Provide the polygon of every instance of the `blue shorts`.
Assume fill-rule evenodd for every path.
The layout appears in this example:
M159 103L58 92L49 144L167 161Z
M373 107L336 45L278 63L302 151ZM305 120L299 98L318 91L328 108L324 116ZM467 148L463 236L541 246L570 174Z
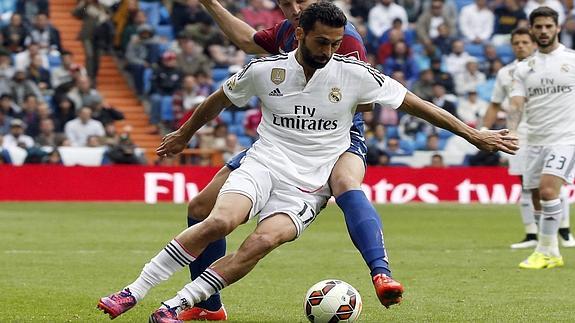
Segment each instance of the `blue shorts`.
M363 119L361 113L356 113L354 117L353 124L350 129L351 145L346 151L354 154L361 158L365 167L367 164L366 160L367 150L367 146L365 142L364 133L364 124ZM239 168L248 150L246 149L235 156L226 163L226 166L232 170Z

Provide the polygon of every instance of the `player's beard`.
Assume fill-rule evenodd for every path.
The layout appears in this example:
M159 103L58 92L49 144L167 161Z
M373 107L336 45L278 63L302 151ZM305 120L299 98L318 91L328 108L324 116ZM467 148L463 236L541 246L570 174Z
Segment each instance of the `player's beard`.
M320 69L324 67L329 61L330 57L328 57L324 64L324 62L317 61L315 57L321 58L325 58L323 56L319 57L318 56L314 56L306 45L305 36L300 46L300 49L304 63L310 67L316 69Z
M556 34L553 36L548 38L546 43L542 43L542 41L538 38L536 38L536 42L538 46L538 47L542 48L546 48L553 45L554 44L557 37L557 34Z

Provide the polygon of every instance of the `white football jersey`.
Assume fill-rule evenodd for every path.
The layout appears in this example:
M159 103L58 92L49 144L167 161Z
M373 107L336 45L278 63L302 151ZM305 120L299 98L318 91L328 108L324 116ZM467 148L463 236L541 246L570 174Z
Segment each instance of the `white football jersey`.
M397 108L401 105L407 92L406 88L369 65L352 58L348 58L335 54L325 67L317 70L307 83L303 69L295 57L295 50L290 53L252 60L239 72L226 81L223 86L224 93L236 106L244 106L252 96L257 96L262 102L262 120L257 130L260 138L248 151L248 156L252 156L271 169L279 179L307 191L314 191L327 183L332 169L339 156L350 147L350 130L356 105L376 102L388 107Z
M495 103L500 104L504 111L508 111L509 105L509 101L512 85L513 78L513 74L517 65L519 61L515 60L500 69L497 74L495 83L491 98L491 102ZM525 111L524 109L522 118L520 122L516 131L520 141L520 143L526 143L527 137L527 127L526 120Z
M515 70L511 96L521 96L526 98L525 113L528 129L528 144L533 145L575 144L575 52L560 45L557 49L547 55L538 51L531 57L519 62Z

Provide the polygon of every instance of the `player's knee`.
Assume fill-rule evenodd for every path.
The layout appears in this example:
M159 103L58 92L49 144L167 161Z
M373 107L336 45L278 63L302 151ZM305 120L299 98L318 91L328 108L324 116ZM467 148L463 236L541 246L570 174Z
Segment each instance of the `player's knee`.
M361 186L361 179L357 178L351 174L346 174L338 172L339 173L334 173L330 179L330 185L332 193L336 197L347 191L360 188Z
M246 251L249 255L249 256L259 260L260 259L277 247L282 243L280 239L274 235L270 233L252 233L246 242Z
M557 192L554 188L550 187L544 187L539 190L540 199L544 201L547 201L559 198L559 192Z
M198 221L201 221L205 219L210 214L211 208L208 208L206 204L204 203L203 203L202 199L197 196L196 195L188 204L188 217Z
M234 230L235 228L234 224L230 220L223 217L217 216L213 216L215 217L210 217L202 221L204 232L207 236L217 239L222 238L226 236Z

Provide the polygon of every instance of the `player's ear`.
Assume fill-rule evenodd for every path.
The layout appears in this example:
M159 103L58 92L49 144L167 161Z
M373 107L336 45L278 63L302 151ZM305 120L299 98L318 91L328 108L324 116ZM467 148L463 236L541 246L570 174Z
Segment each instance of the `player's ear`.
M296 26L295 34L296 40L301 41L299 40L303 40L304 36L304 32L303 28L298 26L297 28Z

